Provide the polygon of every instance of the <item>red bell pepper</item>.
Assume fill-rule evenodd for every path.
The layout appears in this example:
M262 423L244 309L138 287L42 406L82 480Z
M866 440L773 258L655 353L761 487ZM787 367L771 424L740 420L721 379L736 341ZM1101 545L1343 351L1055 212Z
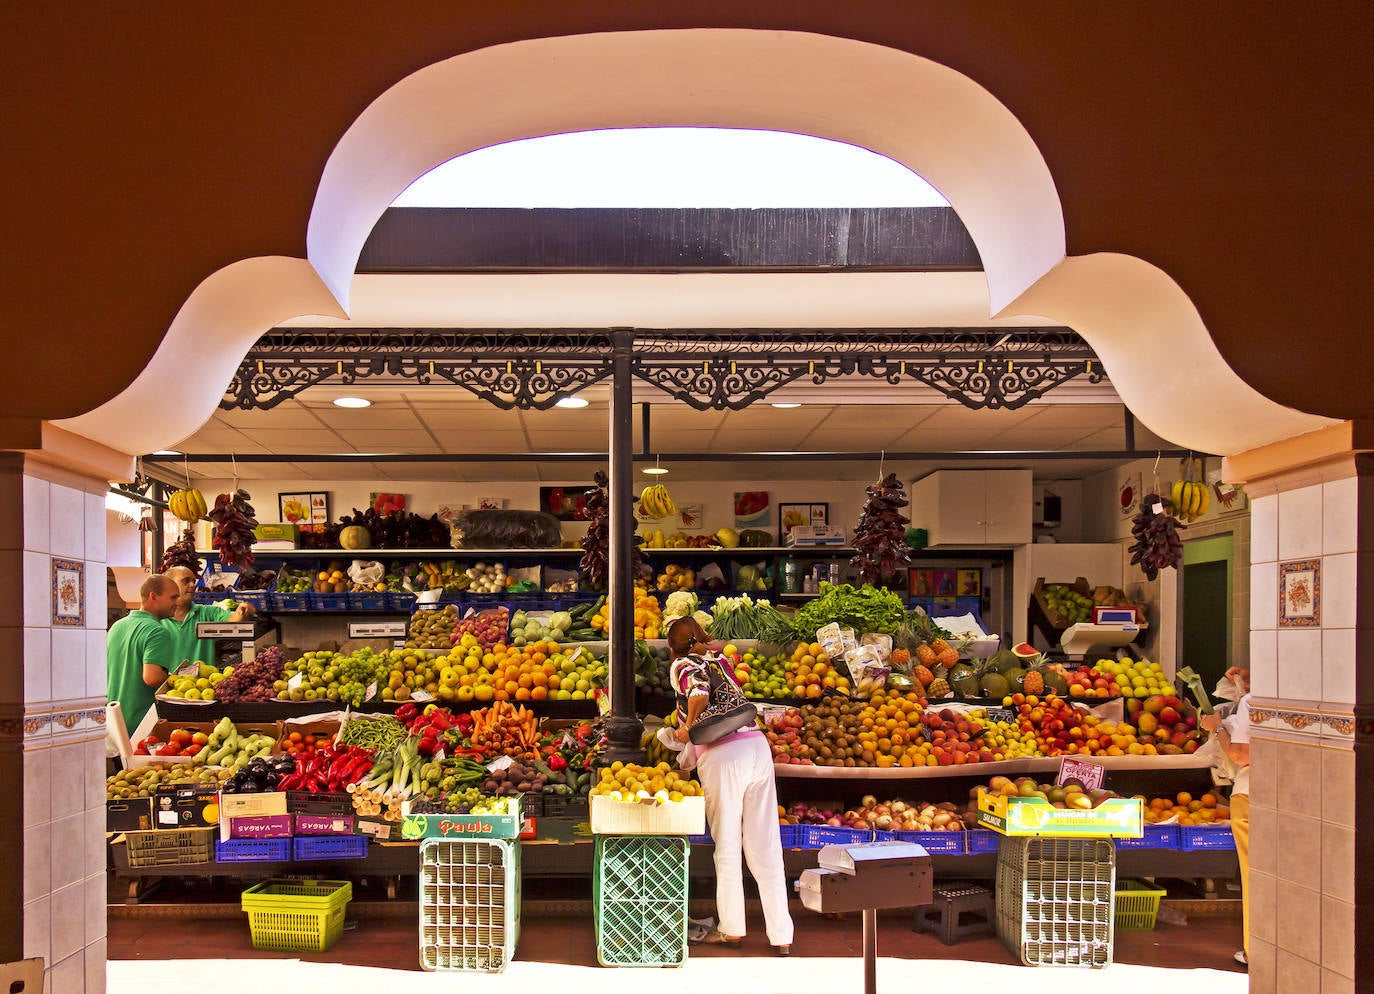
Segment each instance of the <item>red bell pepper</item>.
M555 752L547 759L547 764L551 770L558 771L565 770L568 766L566 759L560 754Z

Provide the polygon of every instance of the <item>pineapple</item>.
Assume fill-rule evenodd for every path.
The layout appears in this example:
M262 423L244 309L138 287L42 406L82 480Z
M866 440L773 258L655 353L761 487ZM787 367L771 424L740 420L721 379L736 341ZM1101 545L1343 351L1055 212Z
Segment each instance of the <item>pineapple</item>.
M1026 671L1022 684L1022 689L1025 694L1030 695L1041 695L1045 689L1045 682L1042 674L1039 670L1031 669Z
M933 669L939 662L937 655L933 648L929 645L924 643L916 647L915 656L918 663L923 666Z
M930 647L936 658L940 663L948 668L952 668L959 660L958 652L943 638L936 638L930 643Z
M922 688L927 688L934 682L935 677L931 669L923 665L919 664L913 668L912 677L917 680Z
M926 693L928 698L941 698L950 694L950 687L948 683L944 678L939 679L933 679L930 684L926 687Z

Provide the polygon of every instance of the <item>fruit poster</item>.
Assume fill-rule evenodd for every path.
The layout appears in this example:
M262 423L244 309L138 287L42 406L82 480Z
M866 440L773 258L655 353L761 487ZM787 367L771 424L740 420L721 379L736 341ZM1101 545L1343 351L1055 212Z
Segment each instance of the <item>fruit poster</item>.
M329 494L325 492L315 493L279 493L280 522L304 526L328 524L329 518Z
M370 505L378 516L404 511L407 506L407 497L402 494L378 492L372 492L369 497Z
M585 492L592 487L591 483L575 485L539 487L539 510L549 514L561 521L590 521L590 514L586 506Z
M770 523L771 513L769 492L752 491L750 492L735 492L734 497L735 528L748 528L765 526Z
M1143 492L1142 474L1138 472L1129 476L1121 485L1119 489L1119 502L1120 510L1122 518L1132 518L1138 509Z
M679 513L680 525L683 530L699 530L703 528L704 512L704 505L700 503L684 504L678 508Z

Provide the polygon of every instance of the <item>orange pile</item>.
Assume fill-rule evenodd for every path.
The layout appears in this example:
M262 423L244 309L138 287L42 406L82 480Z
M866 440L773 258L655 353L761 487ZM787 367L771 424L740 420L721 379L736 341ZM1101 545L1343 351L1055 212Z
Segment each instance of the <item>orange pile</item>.
M830 657L819 643L808 643L802 642L797 644L785 665L786 680L793 697L812 699L819 698L827 687L847 694L850 688L849 679L830 664Z
M1230 811L1220 798L1209 792L1197 798L1186 792L1181 792L1173 799L1158 797L1146 801L1144 797L1139 797L1144 803L1144 815L1146 823L1155 824L1176 816L1178 824L1187 826L1208 825L1230 821Z

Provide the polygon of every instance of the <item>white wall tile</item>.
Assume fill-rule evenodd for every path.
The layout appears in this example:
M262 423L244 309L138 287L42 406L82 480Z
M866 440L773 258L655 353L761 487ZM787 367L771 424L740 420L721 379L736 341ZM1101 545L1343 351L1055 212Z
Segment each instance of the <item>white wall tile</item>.
M1320 620L1323 627L1334 628L1353 628L1357 623L1357 553L1351 553L1323 556L1320 580Z
M106 511L103 495L84 493L85 519L84 528L85 538L83 558L87 560L107 562Z
M1323 483L1323 553L1328 555L1355 551L1358 547L1358 477L1344 479Z
M83 807L88 810L98 808L102 810L106 799L106 740L101 738L83 744L86 753L83 769L85 783Z
M97 697L105 695L107 686L106 653L106 632L102 630L85 630L86 646L86 697Z
M85 510L85 492L57 484L50 484L50 541L49 550L53 555L83 560L86 551L85 534L86 508Z
M84 951L85 965L85 980L84 994L106 994L106 978L107 947L106 939L102 937L89 943Z
M1279 533L1278 556L1281 561L1321 555L1323 527L1322 513L1323 495L1322 484L1279 493Z
M23 957L28 958L40 957L47 961L51 960L50 936L51 928L50 898L45 896L37 901L26 903L23 910Z
M1250 558L1252 563L1277 561L1278 555L1278 494L1254 498L1250 505Z
M85 887L80 882L56 891L51 895L52 929L52 959L59 964L68 957L80 952L84 948L85 922ZM82 983L84 980L84 962L82 968Z
M1340 704L1351 704L1355 703L1356 667L1357 653L1355 628L1325 629L1322 634L1322 699L1325 703Z
M45 553L25 551L23 555L23 622L26 627L50 627L52 622L52 579L50 557Z
M49 985L49 994L82 994L85 981L85 971L86 961L84 948L79 948L66 958L58 960L48 972ZM59 927L56 918L56 909L54 909L54 931ZM56 949L56 937L54 937L54 949Z
M1277 629L1278 603L1278 564L1273 562L1255 564L1251 566L1250 603L1250 624L1252 630Z
M45 749L23 751L23 787L24 827L30 828L46 824L52 818L51 795L52 790L51 771L51 750Z
M97 942L103 942L107 934L107 892L108 882L106 876L103 872L97 875L86 878L83 885L85 894L85 937L87 946Z
M52 785L51 816L54 820L80 814L85 810L85 767L87 751L84 743L73 743L52 748L51 768L53 780Z
M48 627L24 628L24 664L25 702L46 702L52 699L51 666L51 631Z
M1278 697L1284 700L1317 702L1322 700L1322 633L1320 629L1281 629L1277 631L1278 665Z
M103 798L98 806L87 809L83 816L85 820L85 835L87 839L104 840L106 828L106 814ZM89 876L104 873L106 864L105 846L98 844L89 844L84 847L84 875Z
M63 701L80 699L86 697L86 682L87 660L86 631L82 629L54 628L52 632L52 669L53 701Z
M109 599L106 572L106 568L103 562L87 561L85 565L85 594L86 598L85 625L87 629L105 631L108 627L108 607Z
M81 882L85 878L84 866L85 814L83 812L72 816L57 819L50 824L51 837L45 840L51 854L51 886L54 892ZM75 913L84 921L84 892ZM84 927L81 934L84 938Z
M23 476L23 499L24 549L47 554L50 546L50 484L45 480L29 476Z
M27 904L49 895L51 888L50 882L52 851L51 824L26 829L23 834L22 871L23 875L22 886L23 899Z
M1250 631L1250 662L1252 693L1257 697L1274 699L1278 696L1278 681L1277 632L1273 630Z

